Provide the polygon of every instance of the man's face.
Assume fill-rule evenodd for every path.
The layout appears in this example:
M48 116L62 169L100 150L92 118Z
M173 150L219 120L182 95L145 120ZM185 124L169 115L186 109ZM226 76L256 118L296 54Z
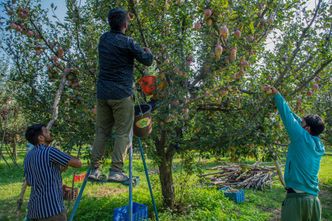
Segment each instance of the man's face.
M127 31L129 27L129 22L127 18L127 21L126 21L124 26L126 31Z
M53 139L52 138L50 131L45 127L43 127L42 130L42 138L46 144L47 144L51 143Z

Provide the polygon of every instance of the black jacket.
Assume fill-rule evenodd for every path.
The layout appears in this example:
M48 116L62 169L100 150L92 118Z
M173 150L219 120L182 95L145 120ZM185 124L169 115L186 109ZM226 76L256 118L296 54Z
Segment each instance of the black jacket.
M111 31L103 34L100 38L98 47L99 53L99 74L97 84L97 98L105 100L111 99L116 100L128 97L132 95L133 77L134 59L147 66L151 65L153 61L153 55L144 51L133 39L125 35L120 31Z

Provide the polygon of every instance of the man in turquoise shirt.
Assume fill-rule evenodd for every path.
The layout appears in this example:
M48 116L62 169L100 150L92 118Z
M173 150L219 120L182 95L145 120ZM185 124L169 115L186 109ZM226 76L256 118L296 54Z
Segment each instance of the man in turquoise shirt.
M290 109L287 103L278 90L271 86L268 85L263 88L265 92L274 95L276 105L290 140L290 143L288 147L284 176L287 194L282 206L281 217L282 221L317 221L321 220L321 206L318 197L319 190L318 185L318 174L320 166L321 157L324 155L325 151L324 147L320 140L319 136L324 130L324 121L317 115L308 115L302 119L293 113Z

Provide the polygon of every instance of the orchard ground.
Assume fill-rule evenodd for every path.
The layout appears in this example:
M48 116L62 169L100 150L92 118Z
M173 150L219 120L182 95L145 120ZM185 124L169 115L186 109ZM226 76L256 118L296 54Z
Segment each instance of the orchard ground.
M162 204L160 184L157 172L157 167L152 161L148 161L148 166L150 170L150 175L155 196L159 210L160 221L179 220L246 220L251 221L279 220L281 204L286 193L276 178L271 190L270 188L264 191L245 190L246 201L242 204L236 204L224 197L223 194L216 189L200 184L198 177L198 173L191 175L187 174L184 170L180 157L177 157L173 165L174 169L175 188L176 192L177 211L162 210ZM86 188L79 208L75 220L85 221L96 220L112 220L113 213L113 209L119 207L126 205L128 201L128 189L122 185L116 184L98 184L88 183ZM23 158L25 153L22 149L19 153L18 164L19 162L19 168L12 165L10 169L5 165L4 160L0 161L0 220L23 220L29 194L30 190L27 191L21 214L17 215L15 211L16 207L16 203L21 187L23 176ZM332 152L330 148L322 159L319 177L321 190L320 197L323 209L323 221L332 220ZM138 154L134 154L134 175L140 175L140 184L133 189L134 201L145 204L149 206L149 215L152 219L153 210L144 173L143 165ZM223 162L228 162L228 159L224 158L220 160L213 159L205 160L207 159L195 160L198 167L203 168L201 172L214 165L218 165ZM69 169L63 175L64 184L71 185L73 169ZM87 162L85 161L84 167L77 171L78 173L86 171L87 167ZM103 172L107 173L109 161L105 161ZM75 185L80 186L82 182Z

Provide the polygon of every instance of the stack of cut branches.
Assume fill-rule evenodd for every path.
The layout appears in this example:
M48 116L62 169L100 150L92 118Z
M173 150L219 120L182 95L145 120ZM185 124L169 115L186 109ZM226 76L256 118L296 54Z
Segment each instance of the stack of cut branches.
M274 166L264 166L259 163L256 163L252 165L244 164L229 164L217 166L209 169L210 170L214 170L214 172L203 174L200 175L201 179L210 184L222 187L225 186L229 186L235 188L249 188L261 190L268 187L271 188L272 182L273 182L273 178L276 174Z

